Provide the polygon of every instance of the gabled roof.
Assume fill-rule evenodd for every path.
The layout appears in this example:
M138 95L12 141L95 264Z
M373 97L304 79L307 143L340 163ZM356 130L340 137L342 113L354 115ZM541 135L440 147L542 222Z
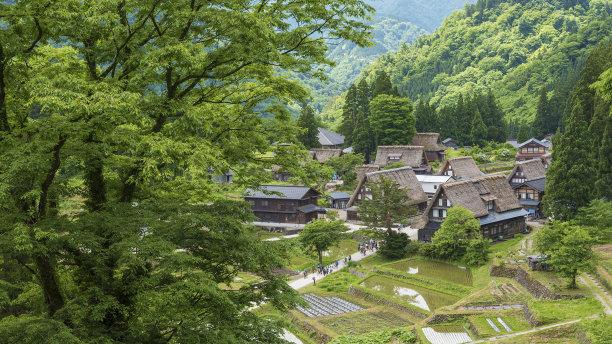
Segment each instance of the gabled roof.
M376 158L374 165L385 166L393 162L399 162L409 167L419 167L423 165L423 162L427 162L423 146L408 146L404 145L400 146L378 146ZM394 156L398 158L398 160L389 161L389 156Z
M326 162L330 159L334 157L338 157L342 155L342 149L311 149L310 151L313 156L314 159L321 163L325 163Z
M453 139L449 137L449 138L444 139L442 142L444 144L454 141Z
M476 164L472 157L458 157L446 161L441 170L440 174L448 168L449 164L453 172L454 179L458 180L462 180L466 179L479 177L484 175L480 170Z
M423 146L426 151L443 151L445 148L439 144L439 137L440 137L439 133L416 133L412 140L412 146Z
M516 163L508 178L509 182L520 168L526 180L539 179L545 177L546 170L543 163L541 158L530 159L532 160L521 161Z
M513 140L508 140L505 142L511 145L511 146L515 148L519 148L519 144L520 145L517 140L515 140L511 139Z
M470 210L476 217L482 217L490 214L485 203L489 200L494 200L495 204L495 212L501 213L512 210L517 209L521 207L512 189L508 183L505 176L500 174L493 174L476 178L449 183L442 184L433 198L434 202L443 191L453 206L458 205ZM432 201L427 208L426 214L428 214L434 203Z
M349 193L340 191L336 191L330 193L329 197L334 200L345 199L350 199L351 195Z
M308 205L301 206L297 208L298 211L306 214L314 212L325 212L325 209L313 204L306 204Z
M367 165L363 165L356 167L356 175L357 173L356 180L358 181L365 176L365 174L372 172L375 172L380 170L380 165L369 164Z
M545 190L545 186L546 178L544 177L542 178L535 179L531 180L528 180L524 182L519 184L515 184L513 187L514 189L518 188L522 186L527 186L539 191L542 192Z
M375 182L384 177L392 180L396 182L400 188L406 190L410 199L409 202L410 205L426 202L428 198L421 186L412 168L407 167L371 172L364 175L358 182L358 184L352 196L347 205L347 207L351 207L355 202L364 185L368 182L371 181Z
M250 189L245 190L245 198L252 198L275 199L282 199L297 200L301 199L311 190L318 194L315 190L305 186L296 186L274 185L262 185L258 190Z
M519 144L517 148L521 148L526 145L533 142L544 147L549 148L549 147L548 143L540 141L540 140L533 138L531 138L524 142Z
M342 135L328 130L324 128L318 128L318 139L321 146L332 146L343 145L346 138Z

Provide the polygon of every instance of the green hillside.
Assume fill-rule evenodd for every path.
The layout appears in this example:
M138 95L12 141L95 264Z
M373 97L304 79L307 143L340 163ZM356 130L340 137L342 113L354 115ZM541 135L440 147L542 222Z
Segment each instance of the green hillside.
M421 37L415 44L401 47L398 51L380 58L363 73L369 77L378 69L386 70L401 93L415 99L420 97L429 98L433 106L442 107L455 104L460 94L478 94L492 91L510 123L530 123L534 118L540 87L546 86L552 98L568 75L579 65L590 48L611 35L612 20L610 16L612 9L611 2L607 0L555 0L551 1L537 0L530 1L518 0L481 0L476 4L467 6L465 10L454 12L434 34Z

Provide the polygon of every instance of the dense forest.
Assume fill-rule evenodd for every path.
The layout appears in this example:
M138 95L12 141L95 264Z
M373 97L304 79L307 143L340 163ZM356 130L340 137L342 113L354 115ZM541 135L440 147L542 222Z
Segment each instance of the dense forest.
M508 122L510 136L516 136L522 127L532 123L535 119L539 101L544 92L549 105L551 127L544 129L548 133L554 132L559 123L565 104L565 100L577 79L577 74L589 49L610 36L612 6L608 1L597 0L587 1L520 1L516 0L480 1L452 14L434 34L420 37L415 44L404 46L397 52L381 57L364 72L365 77L372 78L376 71L383 70L388 72L401 93L414 100L423 99L439 110L456 105L461 97L475 97L492 92Z

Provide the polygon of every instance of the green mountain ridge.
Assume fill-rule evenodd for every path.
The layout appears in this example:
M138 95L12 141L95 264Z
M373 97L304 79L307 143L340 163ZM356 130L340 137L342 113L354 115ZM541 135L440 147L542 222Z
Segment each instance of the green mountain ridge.
M420 37L414 44L402 46L397 52L384 55L364 70L363 77L371 78L380 68L389 73L395 86L404 94L415 100L422 97L428 99L434 106L441 107L453 105L461 94L475 94L493 91L510 123L526 124L533 121L538 98L538 90L544 86L554 95L556 83L577 66L592 46L611 37L610 29L612 25L610 0L577 1L509 0L480 1L475 5L468 5L465 10L455 12L432 34Z

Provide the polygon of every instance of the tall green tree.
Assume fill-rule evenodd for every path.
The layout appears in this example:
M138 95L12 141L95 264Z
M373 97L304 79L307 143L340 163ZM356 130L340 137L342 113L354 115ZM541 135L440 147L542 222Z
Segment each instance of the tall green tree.
M376 72L376 73L371 85L371 97L374 98L379 95L384 94L389 95L393 95L398 96L397 90L393 86L390 79L388 74L384 70L380 70Z
M267 180L271 166L299 164L288 152L303 152L293 144L286 146L273 143L297 143L297 131L286 112L278 110L278 103L305 101L307 92L287 74L312 72L314 66L327 63L326 44L319 33L365 45L370 37L365 20L371 8L359 0L287 2L220 1L133 1L109 0L40 2L25 0L0 3L2 33L0 40L0 233L1 287L0 337L7 342L23 342L24 334L35 332L34 339L95 343L281 343L279 325L256 317L251 311L253 305L268 302L284 311L294 304L296 295L283 279L272 273L282 265L284 252L276 245L260 241L248 223L254 220L249 205L231 198L209 176L232 168L238 188L257 186ZM257 276L257 281L229 289L240 271Z
M375 138L372 134L372 130L369 105L371 95L368 83L363 78L356 87L356 116L355 120L352 140L355 153L363 154L366 163L370 162L376 148Z
M370 102L371 121L372 131L376 138L376 145L395 145L410 144L412 138L416 132L415 125L415 119L411 102L408 99L389 95L379 95Z
M323 219L317 219L307 224L299 235L299 240L303 247L308 251L312 251L317 253L319 264L323 265L323 252L335 245L339 244L344 232L348 230L343 221L339 220L331 221Z
M546 87L542 87L540 90L540 93L534 121L532 125L532 136L539 139L543 138L547 134L551 134L548 129L552 127L550 122L551 120L549 103L548 98L548 93Z
M576 288L576 278L580 272L587 272L594 268L595 258L595 254L592 249L595 242L586 229L563 222L555 221L550 225L546 226L537 233L535 239L535 247L542 253L548 256L548 262L555 272L564 277L569 278L569 288Z
M309 105L304 105L301 112L297 122L298 127L302 130L299 136L300 142L307 148L315 148L320 146L318 138L318 130L319 124L315 116L314 111Z
M340 131L345 137L345 143L348 145L353 145L353 141L355 126L358 117L359 111L358 97L357 86L353 83L348 90L346 95L342 113L342 119L340 127Z
M414 113L415 117L415 127L417 132L439 132L439 127L437 119L438 116L434 108L426 101L420 98L415 107Z
M478 145L482 145L486 142L487 134L487 128L479 112L476 108L472 121L470 133L470 140L472 144Z
M409 199L407 191L399 187L396 181L382 176L380 180L369 182L367 186L370 190L372 197L363 199L359 205L359 216L365 225L374 230L381 228L385 228L390 232L396 223L403 224L407 224L409 217L417 212L413 207L409 206Z

